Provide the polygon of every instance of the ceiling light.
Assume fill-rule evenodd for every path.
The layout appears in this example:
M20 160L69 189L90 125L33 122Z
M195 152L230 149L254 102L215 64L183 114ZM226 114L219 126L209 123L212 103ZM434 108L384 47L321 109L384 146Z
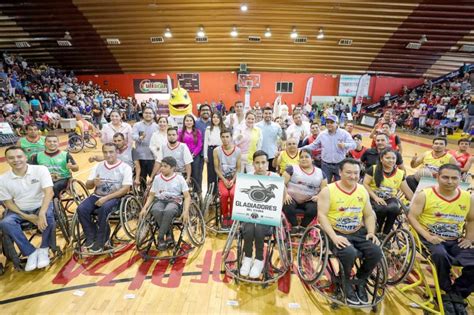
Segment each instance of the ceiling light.
M265 37L268 38L272 36L272 34L270 28L266 28L266 30L264 34Z
M230 34L232 37L237 37L238 35L238 33L236 28L235 25L232 29L232 32L231 30Z
M203 26L199 27L197 34L197 37L205 37L206 35L203 27L201 27Z
M321 27L318 33L317 38L318 39L323 39L324 37L324 33L322 28Z
M172 34L170 29L169 27L165 29L164 36L167 38L171 38L172 36Z
M246 12L248 10L248 6L246 4L242 4L240 8L242 12Z
M295 39L298 37L298 33L296 32L296 28L293 28L291 34L290 33L290 38Z

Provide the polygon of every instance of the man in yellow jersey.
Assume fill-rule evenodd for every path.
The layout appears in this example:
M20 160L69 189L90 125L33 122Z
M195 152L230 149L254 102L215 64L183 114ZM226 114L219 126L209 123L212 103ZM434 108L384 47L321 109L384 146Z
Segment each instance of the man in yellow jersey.
M430 177L437 173L440 166L446 164L450 164L457 165L457 161L447 150L447 142L446 138L438 137L433 139L432 146L432 150L426 152L422 155L418 156L416 152L410 163L411 168L416 168L422 164L422 168L418 170L415 174L407 177L407 182L412 191L415 191L422 176L423 177L428 176Z
M423 243L428 249L436 268L440 287L447 294L442 298L446 314L467 314L463 298L467 298L474 290L474 196L465 191L460 190L459 185L461 178L461 170L457 165L445 164L439 168L437 177L438 185L426 188L416 194L412 202L408 216L409 222L418 233ZM463 266L462 273L452 284L450 272L452 264Z
M360 173L360 165L358 161L349 158L343 160L339 165L340 180L332 183L320 191L318 203L318 219L321 226L329 237L331 250L340 261L343 267L344 277L344 287L346 294L347 303L355 305L369 303L366 287L368 277L382 258L382 252L379 246L379 241L375 235L376 227L376 219L370 203L368 193L362 185L358 184ZM362 264L356 274L357 279L355 289L350 282L351 274L358 252L362 252Z

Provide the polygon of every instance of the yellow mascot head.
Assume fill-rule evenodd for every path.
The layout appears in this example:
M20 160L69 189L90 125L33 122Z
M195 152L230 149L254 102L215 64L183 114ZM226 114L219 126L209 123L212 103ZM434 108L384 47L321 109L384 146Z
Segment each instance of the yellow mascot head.
M187 114L192 114L192 101L187 91L178 84L178 87L172 90L170 95L169 106L170 116L183 116Z

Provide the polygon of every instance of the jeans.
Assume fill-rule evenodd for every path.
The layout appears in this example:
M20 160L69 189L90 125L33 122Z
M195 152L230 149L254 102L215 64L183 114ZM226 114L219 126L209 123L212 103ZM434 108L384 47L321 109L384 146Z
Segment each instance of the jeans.
M470 115L470 116L465 117L465 120L463 130L464 133L469 133L471 128L470 128L473 123L474 125L474 116Z
M23 232L21 227L21 223L26 221L17 214L11 211L7 211L6 215L4 217L0 222L0 229L14 241L18 246L23 256L28 256L33 253L36 249L28 240ZM54 237L55 227L55 223L53 209L53 203L50 204L46 212L46 217L47 225L46 229L42 233L42 239L41 243L40 248L49 248L51 238ZM39 213L39 209L27 212L21 211L28 214L33 214L37 215Z
M382 258L382 252L381 248L370 240L366 239L367 230L363 227L354 233L350 234L343 234L336 231L336 234L346 237L352 245L339 249L335 246L331 240L329 240L331 250L340 261L343 267L344 275L345 279L350 279L352 270L359 251L362 253L362 263L356 275L358 279L366 280L376 266Z
M322 172L326 175L328 183L330 183L333 181L332 179L334 175L334 181L336 181L340 180L339 169L339 163L327 163L323 161L322 160L321 168Z
M458 246L458 240L451 240L435 245L430 243L421 237L420 236L422 242L428 248L432 260L436 267L440 288L446 292L454 292L466 299L474 290L474 248L462 249ZM451 265L463 266L462 273L452 284L451 279Z
M401 209L397 199L395 198L390 198L386 200L387 205L377 205L372 199L371 202L372 206L377 218L378 231L386 235L390 233L393 227L395 221L401 211Z
M270 235L273 227L265 225L260 224L248 223L242 223L242 230L244 242L243 249L245 257L253 258L253 245L255 242L255 259L263 261L264 240L265 236Z
M297 219L296 215L297 213L297 209L304 211L304 216L300 226L304 227L308 226L311 222L317 215L317 204L311 200L300 204L297 204L293 199L289 205L285 204L283 206L283 210L289 222L293 226L297 226Z
M225 186L222 180L219 180L218 184L218 188L220 197L220 204L221 214L223 218L227 220L231 218L232 212L233 201L235 192L235 184L229 189Z
M150 211L159 227L159 231L158 240L164 240L165 234L166 236L171 229L171 225L174 218L180 214L180 206L176 202L172 201L161 200L157 200L153 205Z
M84 232L86 238L86 242L96 242L99 246L104 246L109 237L110 232L110 228L107 221L109 214L118 209L120 199L117 198L109 200L99 207L94 203L101 197L96 195L91 195L81 202L77 209L79 220ZM97 223L93 222L92 217L93 214L97 214Z

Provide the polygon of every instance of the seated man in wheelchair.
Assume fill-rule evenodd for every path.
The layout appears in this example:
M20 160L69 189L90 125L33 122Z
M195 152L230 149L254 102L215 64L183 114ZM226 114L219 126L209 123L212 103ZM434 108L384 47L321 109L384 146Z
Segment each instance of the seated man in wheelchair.
M458 165L456 160L447 150L447 139L442 137L437 137L433 139L432 146L432 150L426 151L423 155L419 156L415 153L410 163L411 168L416 168L421 165L423 166L413 175L407 176L407 182L411 190L415 192L421 177L433 177L437 173L440 166L445 164L449 164Z
M397 193L400 189L409 200L413 199L413 193L408 186L405 179L405 172L397 168L396 163L396 151L392 149L385 149L380 154L380 158L376 165L368 168L364 178L363 184L369 194L371 204L377 216L377 220L378 232L387 235L391 232L394 224L398 216L401 212L401 208L397 197Z
M241 166L241 153L240 149L232 143L232 136L230 130L223 129L220 134L222 145L214 149L213 154L215 171L218 178L218 189L220 197L220 201L221 213L223 218L222 227L228 227L232 225L232 220L231 222L233 200L235 191L235 182L237 174L240 172Z
M47 167L53 180L53 184L54 198L59 198L59 193L68 187L68 183L72 176L71 172L75 172L79 170L79 167L69 152L59 150L59 138L55 135L47 135L45 139L45 151L33 155L30 159L29 163L35 165L43 165Z
M128 165L133 169L134 169L134 162L132 158L132 148L128 146L123 133L118 132L113 135L113 142L117 147L117 158L122 161ZM104 160L104 156L97 155L89 157L88 161L91 163L96 162L100 162Z
M78 217L86 238L84 247L92 253L101 253L109 237L110 229L107 222L107 218L110 213L116 210L120 203L120 198L127 194L130 188L133 183L132 170L129 165L118 159L118 153L117 146L113 143L107 143L102 146L102 150L104 157L104 161L96 165L92 170L86 183L86 188L91 189L95 188L94 193L85 199L77 208ZM92 219L93 213L98 215L97 224Z
M193 158L191 153L187 145L178 141L178 134L177 127L169 127L167 130L167 135L168 143L162 146L160 150L158 151L159 155L156 159L155 165L150 179L153 179L158 172L159 172L161 168L160 164L163 158L169 156L173 157L176 161L176 166L175 171L186 177L185 178L187 183L190 184L191 182L191 163L193 162Z
M174 243L171 226L174 218L180 215L182 209L183 224L189 220L189 211L191 200L188 186L182 175L175 173L177 162L172 156L166 156L161 161L160 174L154 178L147 200L140 213L140 218L145 218L147 209L152 205L150 211L159 227L158 244L158 250L161 251L165 250Z
M365 188L359 184L360 166L356 160L348 158L342 161L339 166L340 180L330 184L320 192L318 202L318 219L322 228L327 234L329 238L330 248L334 255L339 259L343 269L345 294L348 304L356 305L369 303L368 295L366 287L367 279L382 258L382 252L379 246L379 241L375 235L376 227L376 219L370 203L368 194ZM355 292L351 282L352 270L359 251L362 255L361 265L357 272L356 279Z
M321 189L327 186L327 182L326 177L319 167L313 166L312 159L312 152L308 149L301 149L299 152L299 165L289 165L283 173L283 177L285 181L286 189L286 195L284 200L283 211L292 227L292 233L303 232L317 215L317 205L318 195ZM301 227L298 226L296 214L299 208L304 212L304 216L301 222Z
M55 225L52 200L53 196L53 183L48 170L45 166L31 165L27 165L27 158L23 148L16 146L12 146L6 149L5 154L6 159L12 170L10 170L0 176L0 200L8 210L3 218L0 222L0 229L6 236L11 238L16 243L20 250L22 255L28 257L27 262L25 267L25 271L30 271L47 267L50 263L48 250L50 246L50 239L54 237ZM42 241L39 248L35 248L27 239L22 230L21 223L27 221L37 226L42 233Z
M460 189L461 170L457 165L446 164L439 167L436 186L426 188L416 194L411 204L408 219L410 223L419 235L421 241L428 250L437 272L440 288L445 292L447 297L443 302L444 308L448 314L457 312L466 314L462 301L463 298L467 298L474 290L474 196ZM458 265L463 267L461 276L452 283L450 270L452 265Z
M248 223L242 223L243 230L242 231L244 240L243 245L244 256L242 260L242 266L241 264L240 274L255 279L259 278L264 268L264 239L270 232L272 227L267 225ZM278 174L268 171L268 156L263 150L258 150L253 155L253 159L254 175L273 176L278 176ZM255 244L255 259L252 258Z

